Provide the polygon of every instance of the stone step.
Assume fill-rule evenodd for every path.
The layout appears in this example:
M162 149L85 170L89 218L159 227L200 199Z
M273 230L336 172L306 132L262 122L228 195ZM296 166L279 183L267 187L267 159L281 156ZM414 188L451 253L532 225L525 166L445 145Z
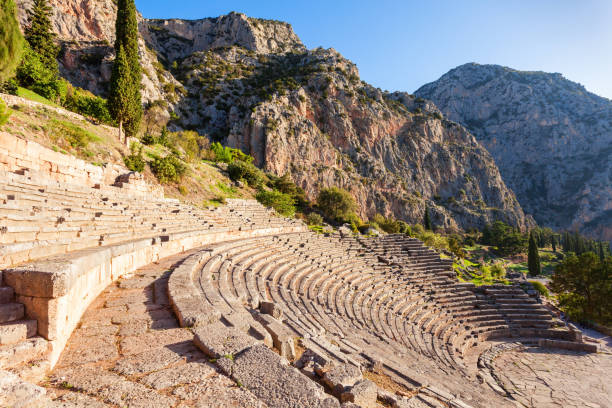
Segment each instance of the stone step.
M16 367L27 362L37 360L48 352L48 341L41 337L34 337L24 341L10 345L0 346L0 369L6 369Z
M0 324L0 345L7 345L17 343L25 340L36 335L37 331L37 320L21 320L13 322Z
M0 304L5 304L10 303L14 301L14 292L13 288L6 286L0 286Z
M15 321L24 318L24 305L20 303L7 303L5 304L0 304L0 323L5 323Z

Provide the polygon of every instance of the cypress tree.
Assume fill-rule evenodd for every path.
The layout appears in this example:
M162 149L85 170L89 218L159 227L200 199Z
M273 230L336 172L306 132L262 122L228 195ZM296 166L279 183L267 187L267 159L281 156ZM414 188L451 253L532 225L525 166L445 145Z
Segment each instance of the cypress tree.
M535 276L541 274L541 268L539 254L537 245L535 237L533 232L530 233L528 250L528 268L530 276Z
M20 63L24 42L16 17L16 7L13 0L0 0L0 82L3 82L13 76L15 69Z
M141 98L141 71L138 50L138 25L134 0L117 0L116 39L115 46L116 58L111 78L109 101L111 112L119 124L120 140L122 136L122 131L125 126L125 140L127 144L127 137L133 136L137 133L143 114ZM123 54L120 61L120 53Z
M424 222L424 227L425 229L430 231L433 230L428 208L426 205L425 209Z
M51 22L52 9L48 5L46 0L34 0L32 8L27 12L29 24L24 31L26 40L45 68L51 71L55 76L59 76L59 71L57 59L59 48L56 44L56 36L53 30Z
M556 237L554 234L551 238L551 243L553 252L557 253L556 252L557 250L556 247Z

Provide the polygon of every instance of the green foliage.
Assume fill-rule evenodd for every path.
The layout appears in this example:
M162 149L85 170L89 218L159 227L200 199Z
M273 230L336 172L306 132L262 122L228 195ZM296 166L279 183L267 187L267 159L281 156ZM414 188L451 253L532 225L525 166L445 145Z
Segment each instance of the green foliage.
M47 0L34 0L32 8L27 11L28 17L28 24L24 31L25 37L31 49L37 56L45 68L49 70L57 78L59 75L59 69L57 59L59 48L55 43L56 36L53 30L51 21L52 11L51 7L47 4Z
M529 281L534 288L535 290L539 292L541 296L543 296L547 298L550 296L548 289L544 284L539 281Z
M239 149L232 148L227 146L223 146L218 142L213 142L210 148L214 155L214 160L218 162L231 163L235 160L238 160L247 163L253 163L253 157L244 153Z
M262 172L256 167L251 163L238 160L234 160L233 162L229 164L228 169L229 177L234 181L242 181L246 182L249 186L254 188L258 188L262 185L264 180L264 176Z
M528 268L530 276L538 276L541 272L540 258L539 255L538 246L536 242L535 234L532 232L529 237L528 258Z
M48 99L61 102L65 98L66 90L66 84L58 77L56 72L45 65L41 60L39 55L26 43L23 49L22 61L17 69L16 74L17 79L20 85Z
M6 124L11 114L11 112L2 99L0 99L0 126Z
M424 221L423 225L425 229L430 231L434 229L433 228L429 212L429 208L426 206L425 208Z
M138 147L132 146L131 150L131 154L125 157L124 158L124 162L127 168L133 171L141 173L144 170L146 163L142 155L142 146Z
M16 7L13 0L0 0L0 83L4 82L14 74L15 68L20 64L24 40L20 30L16 17Z
M580 255L570 253L556 268L551 280L550 287L558 295L559 305L563 311L569 315L572 319L580 321L591 320L606 325L612 324L612 258L608 257L602 262L594 252L587 252Z
M506 275L506 271L502 264L503 263L498 262L491 265L490 269L491 273L491 276L498 279L504 278Z
M355 211L357 207L353 196L346 190L335 187L322 189L318 196L317 203L318 207L321 211L328 219L340 222L350 221L351 218L355 217Z
M291 195L283 193L279 191L275 190L271 191L266 191L262 190L257 193L256 198L260 203L267 207L272 207L280 214L287 217L291 217L296 213L295 200Z
M527 242L526 237L521 233L510 226L500 221L496 221L491 225L487 225L483 231L483 235L481 241L483 244L496 247L496 252L502 256L511 256L525 251Z
M151 169L161 183L165 183L176 182L180 180L186 171L187 169L186 165L177 157L173 155L169 155L162 158L156 158L150 165Z
M291 177L288 173L280 177L277 177L273 175L268 175L269 181L268 185L272 188L279 191L292 197L295 202L296 206L302 211L311 206L303 189L295 184L291 178Z
M52 119L49 124L49 129L52 133L52 137L58 138L62 138L68 142L73 148L78 148L83 149L87 148L90 142L95 142L100 140L96 135L70 122L56 119Z
M138 50L138 27L136 9L133 0L117 0L116 38L115 47L116 57L112 72L111 78L109 102L112 114L121 127L125 125L126 137L134 136L138 131L142 117L141 89L141 71Z
M67 90L64 105L67 109L85 116L92 117L105 124L112 124L112 120L106 100L100 97L94 95L90 92L80 88L76 88L67 83Z
M306 216L306 223L309 225L322 225L323 223L323 218L320 214L313 212Z
M157 144L158 140L155 136L148 132L146 133L145 133L141 139L142 144L149 146Z

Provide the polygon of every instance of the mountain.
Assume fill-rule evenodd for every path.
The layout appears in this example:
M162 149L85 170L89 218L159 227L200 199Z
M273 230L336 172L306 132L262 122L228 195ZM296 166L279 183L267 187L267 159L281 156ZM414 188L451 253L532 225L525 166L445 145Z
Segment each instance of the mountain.
M145 70L142 81L152 90L144 93L143 101L149 108L165 111L171 119L170 129L190 129L251 154L258 166L279 175L288 173L312 200L323 187L338 186L348 190L358 199L360 217L370 217L378 213L414 223L421 222L427 205L436 226L449 229L480 227L499 218L522 229L533 224L533 220L524 214L514 194L504 183L492 157L463 126L445 119L433 103L402 93L385 93L360 80L357 67L333 49L307 50L288 23L251 18L237 12L225 16L195 20L140 20L141 56ZM100 75L100 60L105 73L113 59L112 45L115 7L113 0L51 0L55 9L54 24L62 45L61 68L64 75L77 84L104 96L109 75ZM27 0L21 0L20 7L27 8Z
M579 230L595 238L612 240L612 101L589 92L581 85L568 80L558 73L526 72L495 65L466 64L452 70L436 81L422 87L415 94L421 97L431 99L449 119L463 124L493 156L507 185L513 189L526 212L533 214L538 223L560 229Z

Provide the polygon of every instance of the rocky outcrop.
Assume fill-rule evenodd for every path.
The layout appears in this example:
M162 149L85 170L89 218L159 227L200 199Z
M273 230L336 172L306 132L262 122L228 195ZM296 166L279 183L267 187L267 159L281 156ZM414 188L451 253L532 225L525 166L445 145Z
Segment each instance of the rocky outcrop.
M92 0L88 1L72 0L47 0L53 11L52 23L61 47L59 59L61 75L66 78L73 84L89 90L99 95L105 95L110 79L114 53L116 5L114 0ZM150 103L160 100L172 102L176 97L168 89L175 90L178 84L157 60L157 56L145 46L145 42L141 40L138 46L143 70L142 89L143 103ZM17 0L20 24L24 27L27 23L27 10L32 6L32 0ZM141 27L145 22L141 19ZM174 84L173 88L167 85Z
M283 53L298 51L305 51L305 48L289 24L277 21L249 18L243 14L233 12L224 16L195 20L170 19L166 20L147 20L141 30L146 42L169 62L189 56L196 52L225 47L238 46L260 54Z
M323 187L339 186L351 191L360 205L360 214L364 219L379 213L413 223L421 221L427 205L437 226L448 229L478 227L499 218L519 227L530 224L513 194L505 185L493 160L465 128L444 118L434 104L403 93L384 93L361 81L356 66L333 50L307 50L287 23L249 18L237 12L225 16L196 20L140 20L141 58L143 65L143 100L172 112L171 128L192 129L252 154L259 166L277 174L288 173L313 199ZM114 56L112 47L116 7L113 0L82 2L75 0L50 0L54 13L54 26L62 45L61 65L63 74L74 83L100 94L104 94ZM20 0L22 15L30 0Z
M612 240L612 101L586 91L582 85L570 81L557 74L538 72L523 72L495 65L466 64L450 71L438 80L419 89L415 94L434 101L449 118L466 126L495 158L504 179L515 192L523 208L534 215L539 223L560 229L576 229L595 238Z
M429 207L438 226L449 229L479 227L498 218L520 227L530 224L513 194L505 185L492 158L465 128L444 118L433 104L402 93L384 93L361 81L356 66L332 49L282 54L262 54L240 47L231 47L196 53L182 60L174 72L189 92L178 106L178 126L194 129L253 155L257 165L279 175L289 173L312 199L323 187L338 186L350 190L360 204L360 216L367 218L379 213L413 223L422 221L425 205Z

